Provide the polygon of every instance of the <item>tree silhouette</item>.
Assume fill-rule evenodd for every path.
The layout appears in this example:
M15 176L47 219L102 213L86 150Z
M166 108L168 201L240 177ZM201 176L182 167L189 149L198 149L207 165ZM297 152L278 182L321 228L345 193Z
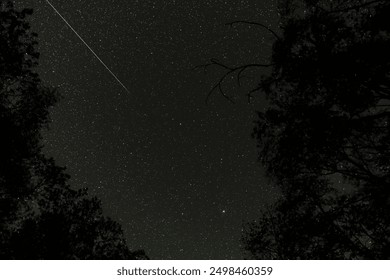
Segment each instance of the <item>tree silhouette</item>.
M65 173L65 169L57 166L54 160L43 155L41 130L49 124L49 109L60 99L56 90L45 87L34 70L38 63L39 54L35 49L37 42L37 34L31 31L26 18L33 10L26 9L19 11L15 10L11 1L0 1L0 128L1 132L0 159L0 258L5 259L147 259L143 251L132 252L128 249L120 225L112 220L103 216L101 204L97 198L89 198L85 190L73 190L68 184L69 176Z
M268 107L264 112L259 112L254 133L258 143L259 158L267 173L281 189L282 197L276 204L265 210L260 220L249 225L243 239L251 258L302 259L342 259L346 258L383 259L390 258L390 40L390 1L351 0L280 0L279 4L280 24L280 34L259 23L239 21L244 24L255 24L271 33L274 37L271 64L251 64L238 67L229 67L215 60L205 66L216 65L226 69L226 73L213 89L220 88L226 76L236 74L239 82L243 71L252 65L272 67L271 74L262 77L258 86L250 92L248 96L260 92L266 95Z
M386 1L290 1L283 0L280 5L282 35L273 43L272 72L268 77L263 77L257 89L266 94L269 106L265 112L260 112L254 133L260 150L260 159L268 174L282 189L283 197L274 207L264 212L260 222L250 226L244 240L253 258L275 258L334 259L351 258L386 259L390 257L390 122L390 21L390 3Z

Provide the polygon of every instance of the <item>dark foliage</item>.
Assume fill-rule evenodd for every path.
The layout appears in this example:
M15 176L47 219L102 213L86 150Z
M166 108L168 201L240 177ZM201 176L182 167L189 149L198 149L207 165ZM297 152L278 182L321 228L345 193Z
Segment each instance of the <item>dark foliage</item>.
M103 216L100 201L95 198L88 198L85 190L74 191L67 183L69 178L64 169L57 166L53 159L48 158L42 154L42 141L41 130L49 124L49 109L58 101L58 95L55 90L44 87L38 75L34 70L38 62L39 55L35 49L37 42L37 34L31 32L26 17L33 12L27 9L20 11L14 9L11 1L0 1L0 129L1 133L0 156L0 259L147 259L142 251L132 252L128 249L120 225L112 220Z
M293 1L281 0L280 4L281 32L273 45L272 72L269 76L263 77L257 89L266 94L269 104L265 112L260 112L254 135L259 143L260 159L268 174L281 187L283 198L264 213L259 222L249 226L244 241L252 258L301 259L390 259L390 51L390 1L308 1Z

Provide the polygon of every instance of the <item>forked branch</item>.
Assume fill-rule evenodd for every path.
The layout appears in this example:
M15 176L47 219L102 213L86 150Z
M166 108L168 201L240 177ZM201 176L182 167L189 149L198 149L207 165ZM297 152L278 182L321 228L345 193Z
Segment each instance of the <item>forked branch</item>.
M234 101L223 91L222 86L225 80L229 77L232 77L236 72L237 82L240 87L241 85L241 81L243 73L250 68L266 67L270 67L274 64L247 64L239 66L233 67L222 63L215 59L210 59L210 63L202 65L197 66L193 69L196 69L203 68L204 70L211 66L216 66L225 69L225 73L222 75L218 81L212 88L209 92L206 99L206 103L207 103L212 93L217 90L221 93L220 94L231 102L234 103Z

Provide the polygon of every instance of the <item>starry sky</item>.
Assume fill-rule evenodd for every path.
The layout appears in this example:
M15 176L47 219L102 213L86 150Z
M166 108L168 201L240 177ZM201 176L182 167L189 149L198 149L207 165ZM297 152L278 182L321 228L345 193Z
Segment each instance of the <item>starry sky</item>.
M277 191L265 176L257 158L256 141L250 137L257 111L266 105L260 94L250 105L244 93L255 85L264 70L258 69L246 73L244 84L239 88L234 78L225 80L224 89L235 101L234 105L216 92L206 105L207 93L223 73L218 67L194 70L194 66L207 63L212 57L230 65L250 63L268 63L273 39L272 35L256 26L236 26L232 28L224 24L236 20L247 20L260 22L278 30L275 0L54 0L50 1L128 89L130 94L122 87L83 43L44 0L16 0L16 8L29 7L35 10L30 19L32 27L39 35L40 66L38 72L46 85L58 87L63 98L52 111L52 122L49 130L44 135L46 153L55 158L58 164L67 167L74 188L87 187L91 194L100 198L106 214L122 224L130 249L144 249L151 259L241 259L245 257L240 241L243 223L257 218L263 207L275 199Z

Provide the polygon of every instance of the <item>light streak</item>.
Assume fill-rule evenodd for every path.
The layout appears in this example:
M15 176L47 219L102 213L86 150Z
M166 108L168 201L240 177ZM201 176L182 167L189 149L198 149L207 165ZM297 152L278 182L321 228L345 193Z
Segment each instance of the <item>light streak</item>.
M69 23L59 12L49 1L50 0L45 0L53 9L61 18L67 25L76 35L84 44L92 53L106 69L126 91L126 92L130 93L130 92L127 88L119 79L109 68L104 62L95 52L85 41L77 32Z

